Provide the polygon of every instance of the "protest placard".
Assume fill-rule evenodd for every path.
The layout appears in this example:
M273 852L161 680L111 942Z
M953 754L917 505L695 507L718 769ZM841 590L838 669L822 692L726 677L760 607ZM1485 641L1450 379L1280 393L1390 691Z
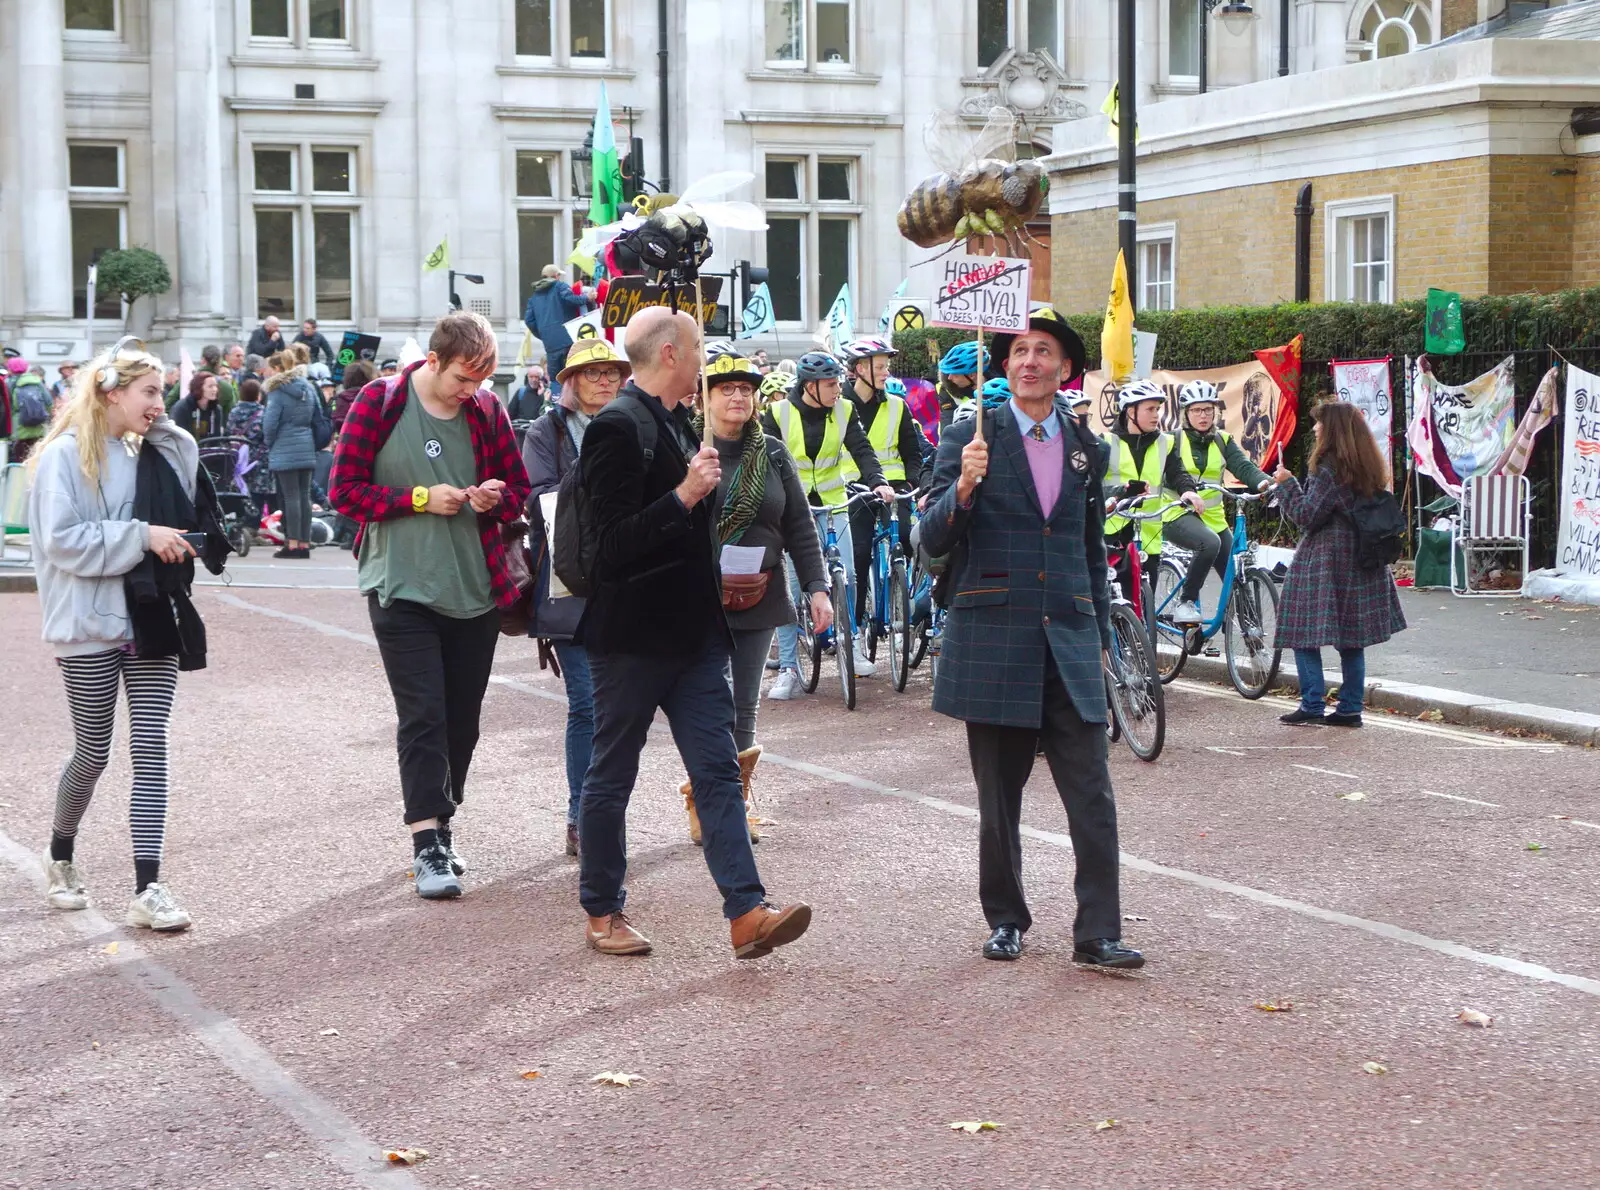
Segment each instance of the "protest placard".
M1025 259L955 254L936 261L938 283L933 293L931 325L1010 333L1026 331L1031 308L1030 295L1031 262Z

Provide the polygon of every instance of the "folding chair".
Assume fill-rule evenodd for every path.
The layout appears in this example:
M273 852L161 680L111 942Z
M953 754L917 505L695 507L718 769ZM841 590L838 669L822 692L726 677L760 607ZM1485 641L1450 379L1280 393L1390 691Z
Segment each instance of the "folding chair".
M1522 596L1528 571L1531 506L1530 485L1525 475L1493 475L1468 479L1463 486L1460 510L1452 532L1451 591L1457 596L1512 597ZM1494 555L1519 551L1521 584L1515 589L1491 589L1482 585L1493 565Z
M13 533L27 533L28 484L25 464L8 462L0 471L0 563L15 566L31 564L31 540L20 561L10 556L9 539Z

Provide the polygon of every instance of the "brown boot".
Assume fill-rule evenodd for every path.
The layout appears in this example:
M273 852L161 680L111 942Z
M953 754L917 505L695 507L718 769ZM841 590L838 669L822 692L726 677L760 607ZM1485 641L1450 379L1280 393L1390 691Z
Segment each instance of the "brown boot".
M687 780L680 787L680 792L683 796L688 819L689 835L692 843L698 846L702 845L702 831L693 792L692 782Z
M606 955L643 955L651 952L651 943L632 926L623 912L618 911L604 917L588 917L587 941L592 948Z
M758 744L738 753L738 757L743 796L747 814L749 837L752 844L759 843L762 837L758 827L759 817L753 808L752 785L754 772L763 751L762 746Z
M763 956L775 948L798 939L808 928L811 918L811 909L807 904L797 902L782 910L767 901L733 920L731 924L731 936L736 959L749 959Z

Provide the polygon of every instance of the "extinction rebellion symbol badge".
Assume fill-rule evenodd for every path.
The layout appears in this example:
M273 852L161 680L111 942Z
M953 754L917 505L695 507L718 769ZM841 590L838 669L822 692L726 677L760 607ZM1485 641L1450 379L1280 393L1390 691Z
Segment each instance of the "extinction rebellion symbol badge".
M440 457L442 453L442 445L440 441L436 439L427 439L424 447L426 456L430 459L436 459Z

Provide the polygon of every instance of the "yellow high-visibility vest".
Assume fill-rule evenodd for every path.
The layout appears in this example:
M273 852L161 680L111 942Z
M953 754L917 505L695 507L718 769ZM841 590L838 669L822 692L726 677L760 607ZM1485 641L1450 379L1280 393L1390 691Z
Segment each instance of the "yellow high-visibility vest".
M867 431L867 435L882 468L887 483L903 482L907 476L906 466L899 453L898 439L903 417L908 413L904 399L895 395L887 394L881 399L885 406ZM847 478L853 480L861 476L853 458L847 457L845 463Z
M1171 434L1160 433L1145 454L1142 468L1136 468L1132 449L1116 432L1108 432L1103 437L1110 450L1107 486L1114 487L1142 479L1148 492L1160 494L1162 503L1176 498L1176 494L1164 487L1165 466L1173 445ZM1140 522L1141 547L1147 553L1160 553L1162 526L1182 515L1187 510L1175 508L1168 511L1159 522L1152 520ZM1106 519L1105 532L1109 537L1122 530L1129 522L1125 516L1111 516Z
M771 409L786 446L795 461L802 486L808 493L817 496L824 505L833 506L844 504L844 489L848 477L846 465L854 466L843 446L851 410L849 403L841 397L824 423L823 436L816 456L806 454L804 425L801 416L790 400L780 400Z
M1179 430L1180 459L1185 470L1202 483L1220 483L1224 472L1223 446L1230 441L1229 436L1218 429L1215 433L1221 445L1207 444L1203 468L1195 460L1191 443L1187 433ZM1214 531L1219 532L1228 527L1228 518L1221 493L1213 491L1200 492L1205 507L1201 515L1203 522Z

